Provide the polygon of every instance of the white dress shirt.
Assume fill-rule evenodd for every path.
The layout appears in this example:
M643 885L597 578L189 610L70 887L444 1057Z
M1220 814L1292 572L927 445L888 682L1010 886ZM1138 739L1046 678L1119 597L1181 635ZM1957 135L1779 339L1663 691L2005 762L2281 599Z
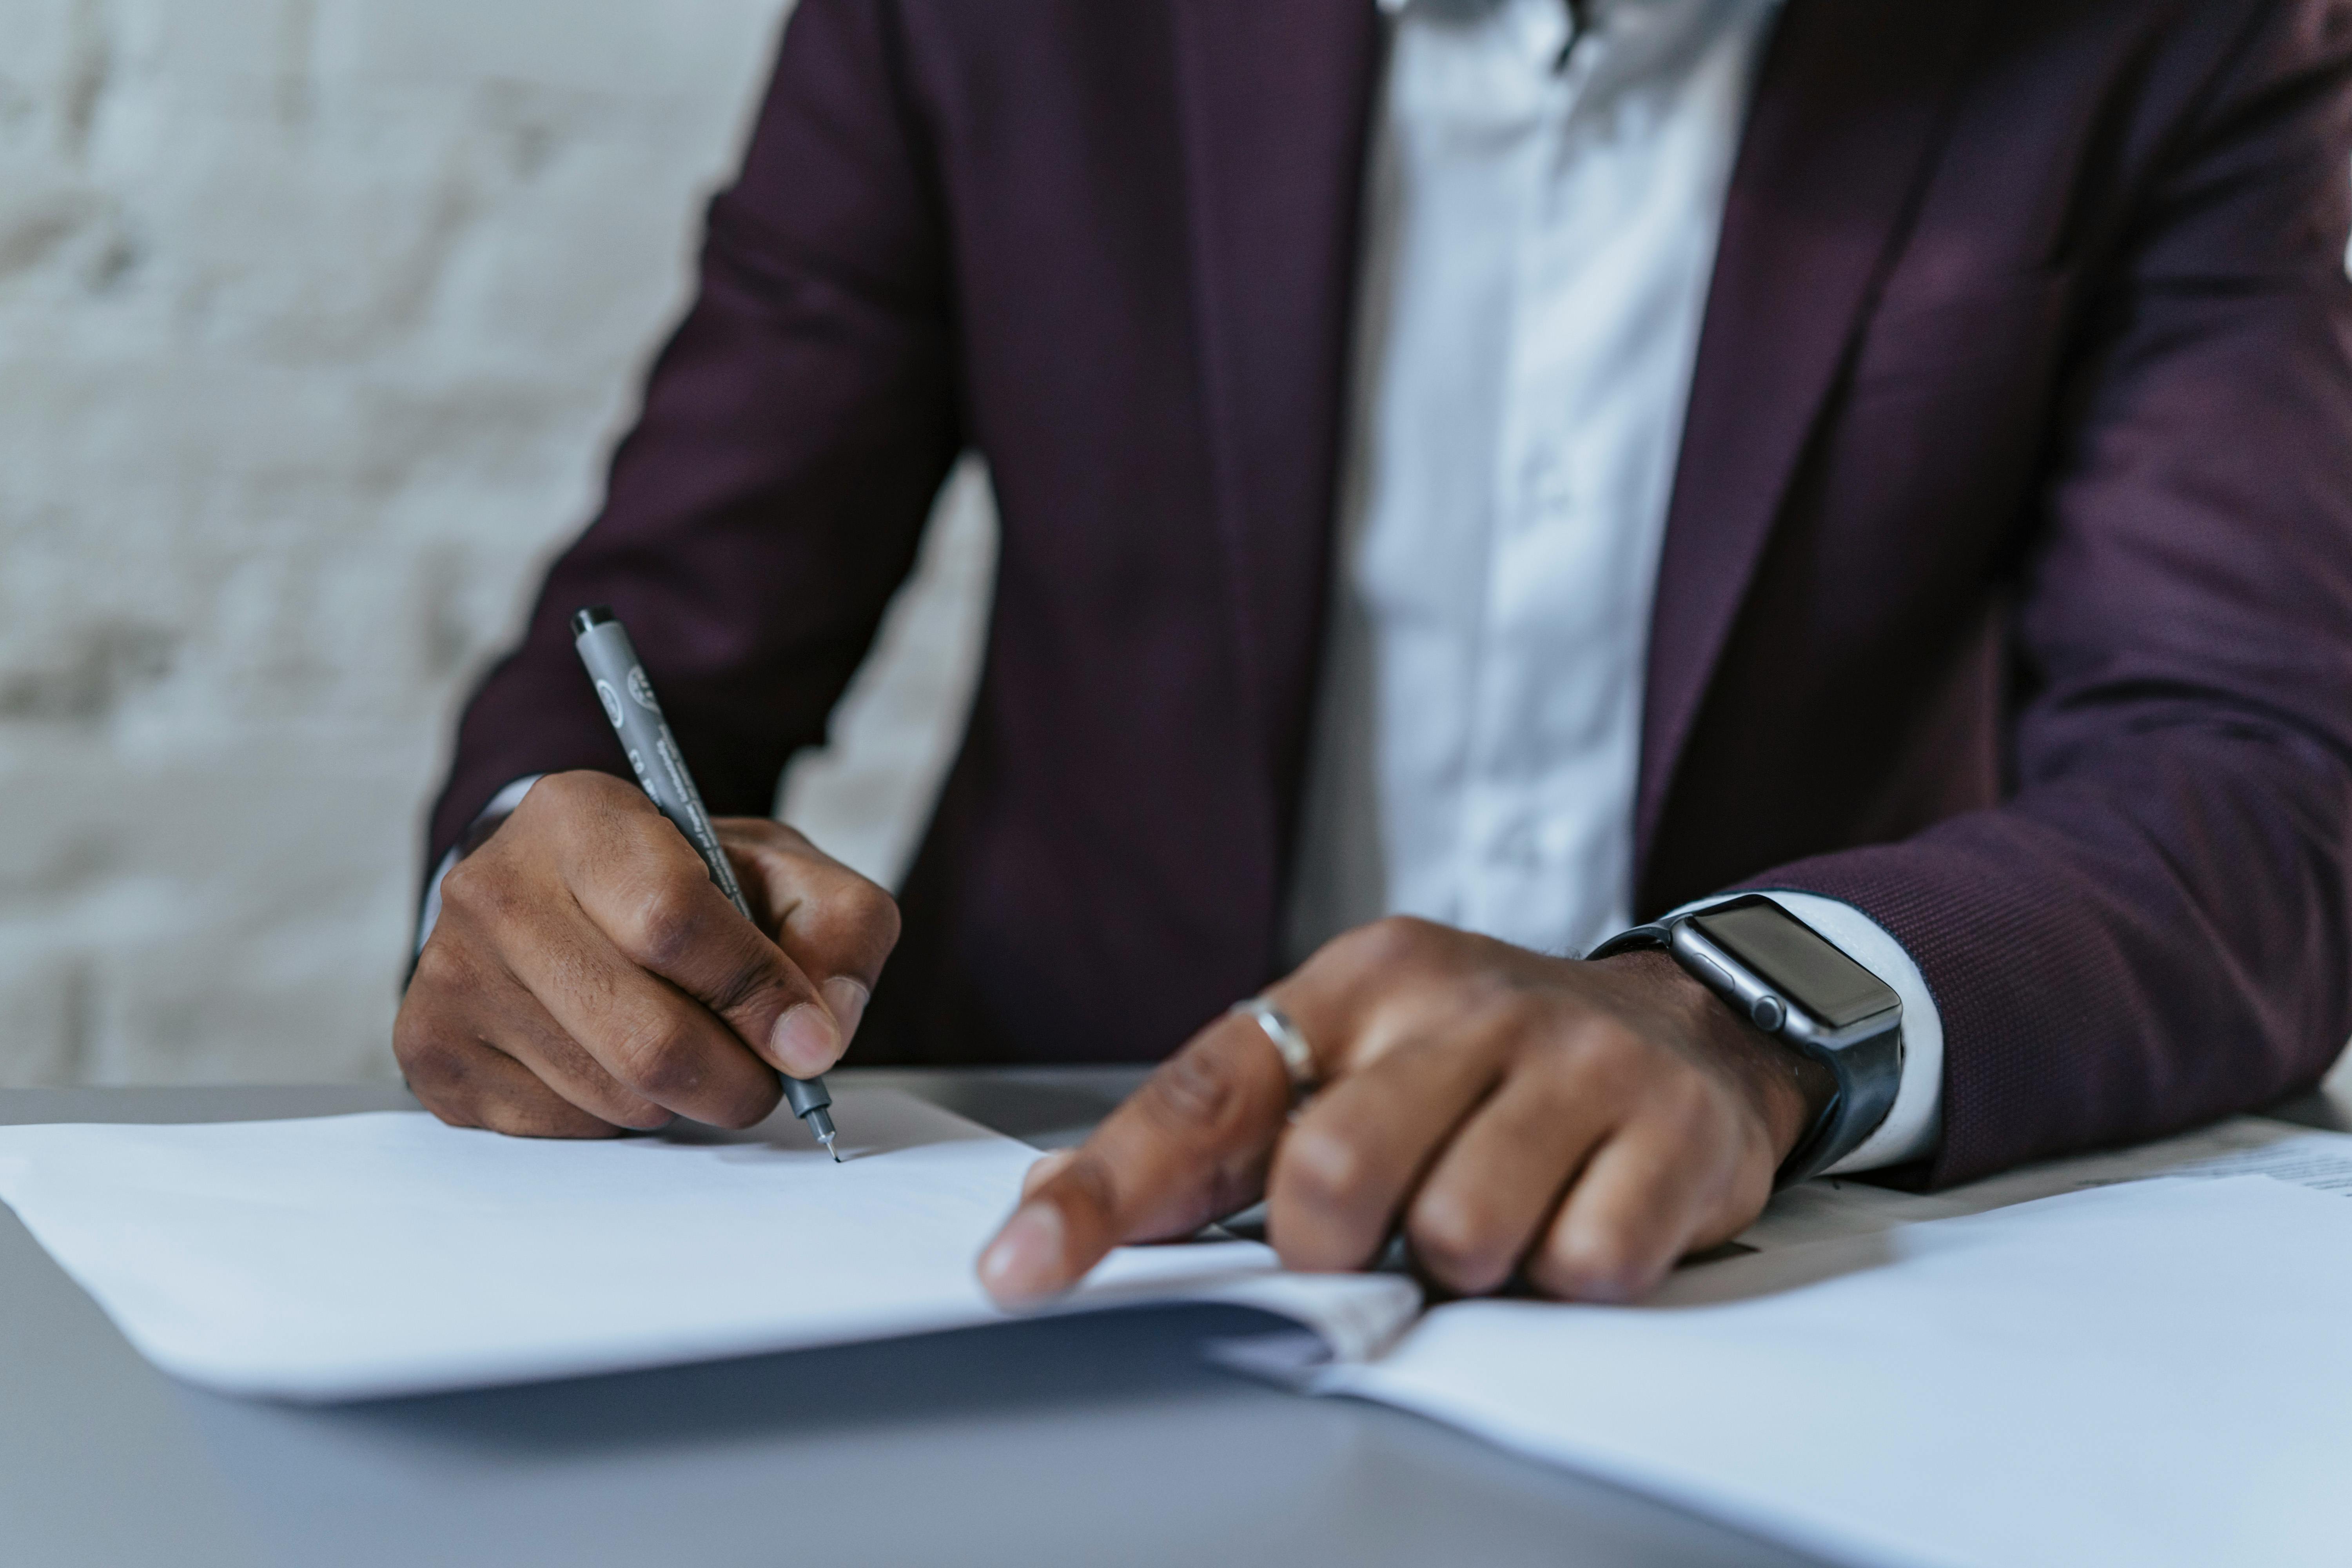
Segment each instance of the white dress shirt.
M1286 942L1295 961L1337 932L1390 912L1412 913L1541 951L1578 954L1632 922L1633 821L1648 633L1664 528L1726 195L1775 0L1591 0L1579 37L1565 0L1381 0L1393 31L1368 175L1362 287L1332 621ZM1905 1001L1905 1077L1893 1111L1841 1171L1899 1163L1931 1151L1940 1126L1941 1025L1917 967L1885 931L1851 906L1810 895L1783 895L1783 906L1892 985Z

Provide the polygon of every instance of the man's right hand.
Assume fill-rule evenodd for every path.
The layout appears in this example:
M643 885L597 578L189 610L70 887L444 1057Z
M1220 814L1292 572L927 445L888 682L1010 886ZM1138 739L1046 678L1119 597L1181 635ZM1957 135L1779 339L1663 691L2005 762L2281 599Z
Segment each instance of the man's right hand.
M441 913L420 957L394 1026L394 1051L418 1100L446 1121L523 1135L581 1138L661 1127L677 1115L722 1126L745 1127L769 1115L782 1096L776 1072L814 1077L840 1058L899 931L892 897L777 822L737 817L716 822L757 923L744 921L685 838L636 787L604 773L575 772L542 777L499 829L443 879Z

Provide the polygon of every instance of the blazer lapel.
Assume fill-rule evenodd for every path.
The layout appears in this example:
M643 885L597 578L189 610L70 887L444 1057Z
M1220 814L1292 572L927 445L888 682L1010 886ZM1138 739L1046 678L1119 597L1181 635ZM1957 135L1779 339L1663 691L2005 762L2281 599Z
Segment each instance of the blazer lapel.
M1637 820L1637 865L1646 867L1676 764L1768 538L1885 271L1896 253L1946 125L1955 89L1985 7L1953 0L1916 5L1877 0L1790 0L1768 55L1729 193L1665 536L1652 627Z
M1171 0L1205 422L1245 721L1260 753L1246 761L1268 784L1269 868L1278 882L1301 771L1322 618L1339 448L1367 128L1380 45L1373 0Z

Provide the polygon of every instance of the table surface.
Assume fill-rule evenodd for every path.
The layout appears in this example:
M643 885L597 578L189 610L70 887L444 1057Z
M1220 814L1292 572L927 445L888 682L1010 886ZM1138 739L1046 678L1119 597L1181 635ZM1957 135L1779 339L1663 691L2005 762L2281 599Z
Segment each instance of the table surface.
M1600 1482L1528 1462L1417 1417L1370 1404L1292 1395L1217 1370L1198 1354L1199 1342L1238 1326L1232 1312L1197 1307L1006 1325L899 1342L452 1395L310 1409L232 1400L178 1384L147 1366L5 1209L0 1209L0 1560L19 1568L144 1564L593 1564L666 1563L858 1564L1795 1564L1808 1560ZM835 1079L901 1087L1044 1148L1073 1142L1136 1081L1132 1068L838 1073ZM341 1087L0 1091L0 1122L237 1121L414 1107L398 1089ZM2352 1130L2352 1082L2272 1112L2310 1125Z

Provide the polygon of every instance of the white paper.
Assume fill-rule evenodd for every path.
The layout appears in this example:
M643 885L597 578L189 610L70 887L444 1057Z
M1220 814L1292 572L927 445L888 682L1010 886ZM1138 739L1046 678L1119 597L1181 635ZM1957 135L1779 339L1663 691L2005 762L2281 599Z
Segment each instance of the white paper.
M1375 1363L1326 1370L1316 1386L1405 1405L1546 1459L1606 1477L1839 1562L1993 1568L2344 1563L2352 1553L2352 1204L2263 1177L2133 1182L1962 1217L1760 1253L1678 1273L1655 1302L1632 1309L1486 1301L1437 1308Z
M302 1400L351 1399L537 1379L866 1340L999 1320L972 1275L977 1252L1009 1212L1035 1151L899 1092L848 1089L835 1105L846 1162L835 1166L787 1116L754 1138L530 1141L449 1128L419 1112L185 1126L52 1125L0 1128L0 1196L147 1357L176 1376L232 1393ZM1365 1354L1389 1340L1418 1308L1418 1291L1402 1279L1283 1276L1265 1247L1240 1242L1121 1249L1055 1310L1164 1299L1224 1301L1277 1310L1317 1328L1343 1353Z
M1845 1179L1820 1179L1777 1194L1762 1215L1738 1241L1751 1251L1885 1229L1894 1226L1977 1213L2053 1195L2128 1181L2170 1176L2210 1178L2258 1173L2338 1195L2352 1196L2352 1134L2315 1131L2265 1118L2248 1116L2129 1148L2046 1162L1933 1194L1906 1193Z

